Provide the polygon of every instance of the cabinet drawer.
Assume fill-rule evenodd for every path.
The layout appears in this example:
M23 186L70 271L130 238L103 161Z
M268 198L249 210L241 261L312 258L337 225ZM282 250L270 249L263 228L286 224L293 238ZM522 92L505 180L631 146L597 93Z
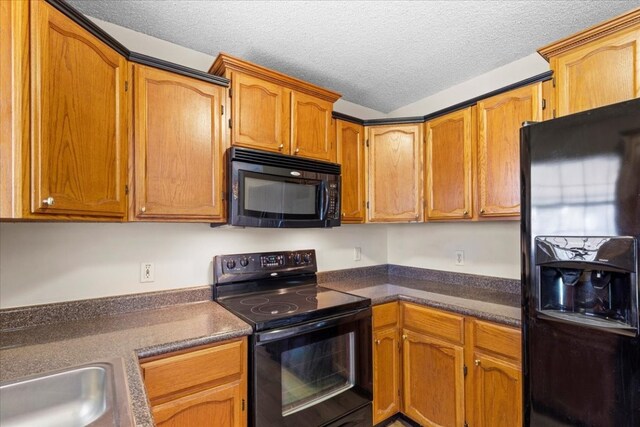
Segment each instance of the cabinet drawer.
M383 327L389 326L396 325L398 321L398 302L393 302L375 306L374 306L372 310L373 328L376 329Z
M245 340L236 340L216 345L212 347L141 363L145 385L149 399L152 400L181 391L215 383L222 379L235 375L240 375L244 370L243 361L245 360L244 353L246 348Z
M479 320L473 320L473 345L476 349L480 349L505 356L512 359L521 360L521 335L520 330Z
M463 344L464 340L464 317L433 309L423 307L411 304L403 304L403 327L446 339L456 343Z

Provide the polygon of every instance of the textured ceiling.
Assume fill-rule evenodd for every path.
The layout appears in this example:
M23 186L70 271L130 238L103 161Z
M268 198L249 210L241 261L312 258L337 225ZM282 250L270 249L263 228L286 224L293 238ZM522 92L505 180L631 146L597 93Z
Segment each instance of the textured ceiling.
M214 56L222 51L343 93L343 99L384 112L388 112L532 53L539 47L640 5L640 1L286 1L67 0L83 13L110 22Z

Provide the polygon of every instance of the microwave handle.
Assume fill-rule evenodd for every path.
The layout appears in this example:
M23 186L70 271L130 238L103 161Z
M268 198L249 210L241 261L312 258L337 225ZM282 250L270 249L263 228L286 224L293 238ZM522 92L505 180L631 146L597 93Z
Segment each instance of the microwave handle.
M321 209L321 219L327 219L327 215L329 206L329 202L330 194L329 189L327 184L324 180L322 183L322 196L321 200L322 204Z

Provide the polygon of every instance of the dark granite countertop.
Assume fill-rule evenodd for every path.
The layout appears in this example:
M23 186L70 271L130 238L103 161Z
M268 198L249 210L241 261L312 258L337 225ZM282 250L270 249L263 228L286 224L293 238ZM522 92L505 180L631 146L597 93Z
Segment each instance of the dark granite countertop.
M333 280L329 277L319 285L329 288L370 298L375 305L398 300L407 301L500 323L511 326L520 327L521 312L520 305L520 294L493 288L469 285L455 284L419 278L399 276L391 274L381 273L367 276Z
M139 426L152 426L153 423L142 379L138 358L150 356L247 335L252 332L251 327L213 301L201 301L121 314L107 317L100 317L47 324L20 329L4 330L0 336L0 380L4 381L95 361L121 357L125 361L130 402L135 423Z

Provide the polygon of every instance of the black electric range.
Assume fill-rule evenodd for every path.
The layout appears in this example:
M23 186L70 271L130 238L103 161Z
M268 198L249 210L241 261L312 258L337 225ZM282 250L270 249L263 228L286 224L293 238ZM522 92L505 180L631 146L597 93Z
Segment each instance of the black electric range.
M372 370L371 339L371 303L369 299L317 286L315 250L297 251L221 255L214 257L214 300L252 326L254 331L250 338L249 359L249 423L251 427L274 426L295 427L303 425L329 427L344 425L371 427Z

